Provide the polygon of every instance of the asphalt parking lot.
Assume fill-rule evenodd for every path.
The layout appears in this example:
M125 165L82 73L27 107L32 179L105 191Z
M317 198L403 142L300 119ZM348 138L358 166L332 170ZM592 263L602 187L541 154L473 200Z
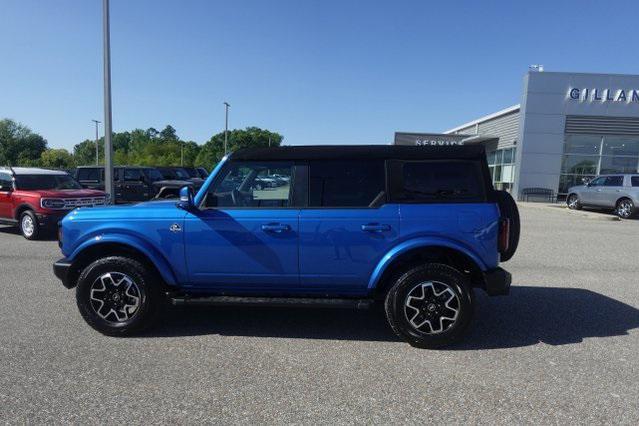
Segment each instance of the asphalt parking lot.
M185 308L172 310L158 327L142 337L123 339L100 336L83 322L75 306L74 292L64 289L51 273L51 263L60 257L55 241L28 242L9 228L0 228L0 421L12 423L72 422L147 423L391 423L439 422L506 423L639 423L639 220L614 221L604 214L572 214L563 209L522 206L522 239L517 255L503 265L513 273L514 286L509 297L489 298L479 293L475 324L464 342L442 351L417 350L396 339L377 311L317 310L262 308Z

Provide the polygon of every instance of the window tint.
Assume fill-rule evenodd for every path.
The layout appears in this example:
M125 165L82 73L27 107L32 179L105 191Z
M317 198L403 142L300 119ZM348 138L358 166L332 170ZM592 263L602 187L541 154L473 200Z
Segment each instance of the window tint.
M79 169L78 170L78 180L85 180L98 181L99 179L100 173L100 169L96 168L81 168Z
M623 186L623 176L611 176L607 177L604 185L607 186Z
M70 175L16 175L16 187L23 190L48 190L81 189L81 187Z
M231 162L229 167L224 173L224 177L221 181L217 181L209 188L205 202L205 207L216 207L273 208L289 207L290 199L293 164L289 162Z
M0 191L4 192L9 191L12 187L12 176L6 173L0 173L0 187L1 185Z
M631 179L631 185L634 187L639 187L639 176L632 176Z
M358 161L354 160L347 161L310 161L309 166L309 207L368 207L380 197L384 195L385 185L385 169L383 160Z
M400 181L393 198L403 201L414 202L440 202L448 200L461 201L474 201L479 202L484 201L485 197L484 181L479 164L466 161L424 161L422 162L406 162L401 164Z
M125 169L124 174L124 180L127 181L138 181L142 180L142 174L140 169Z

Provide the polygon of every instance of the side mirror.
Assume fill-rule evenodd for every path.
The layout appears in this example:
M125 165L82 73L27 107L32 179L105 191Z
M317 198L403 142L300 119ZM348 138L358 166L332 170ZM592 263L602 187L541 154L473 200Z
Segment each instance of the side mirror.
M591 179L586 177L582 178L582 183L587 186L591 185L590 184Z
M194 203L194 197L193 190L192 186L185 186L180 189L179 194L179 200L178 207L179 207L185 210L191 210L195 208Z
M4 185L0 184L0 191L3 192L11 192L13 191L13 187L10 185Z

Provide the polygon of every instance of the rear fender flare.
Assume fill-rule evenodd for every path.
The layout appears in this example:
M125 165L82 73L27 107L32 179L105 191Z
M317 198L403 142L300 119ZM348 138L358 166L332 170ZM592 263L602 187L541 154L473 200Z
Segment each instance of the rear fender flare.
M487 270L487 267L480 257L469 248L455 241L439 237L422 237L405 241L394 247L379 261L370 277L368 285L369 290L375 289L387 268L399 257L405 253L415 249L424 249L441 247L456 250L465 255L469 258L483 271Z
M68 259L72 261L78 257L82 252L91 247L102 244L119 244L131 247L144 255L154 265L166 284L171 285L176 285L177 281L174 273L169 263L162 254L158 251L150 244L137 236L125 234L107 234L105 235L99 235L90 237L75 248Z

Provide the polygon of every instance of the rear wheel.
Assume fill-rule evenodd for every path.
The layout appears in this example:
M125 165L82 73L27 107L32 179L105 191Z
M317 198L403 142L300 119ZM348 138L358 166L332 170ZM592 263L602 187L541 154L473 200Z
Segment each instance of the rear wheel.
M566 202L569 209L578 210L580 210L582 207L581 203L577 194L571 194L567 197Z
M32 210L28 210L23 212L20 216L19 222L19 226L21 233L26 239L31 240L37 240L41 232L41 228L35 215Z
M455 269L443 264L426 264L414 268L408 271L397 280L386 296L385 305L385 310L388 322L395 333L413 346L421 348L438 348L454 342L461 338L470 325L473 313L473 297L472 290L463 275Z
M635 213L635 208L634 204L632 200L628 198L623 198L618 200L616 205L615 212L618 217L626 219L632 217Z
M91 327L105 335L116 336L126 336L138 333L148 327L157 319L162 303L162 295L157 278L141 263L134 259L124 257L114 256L97 260L86 267L79 277L76 292L76 301L81 314L85 320Z

